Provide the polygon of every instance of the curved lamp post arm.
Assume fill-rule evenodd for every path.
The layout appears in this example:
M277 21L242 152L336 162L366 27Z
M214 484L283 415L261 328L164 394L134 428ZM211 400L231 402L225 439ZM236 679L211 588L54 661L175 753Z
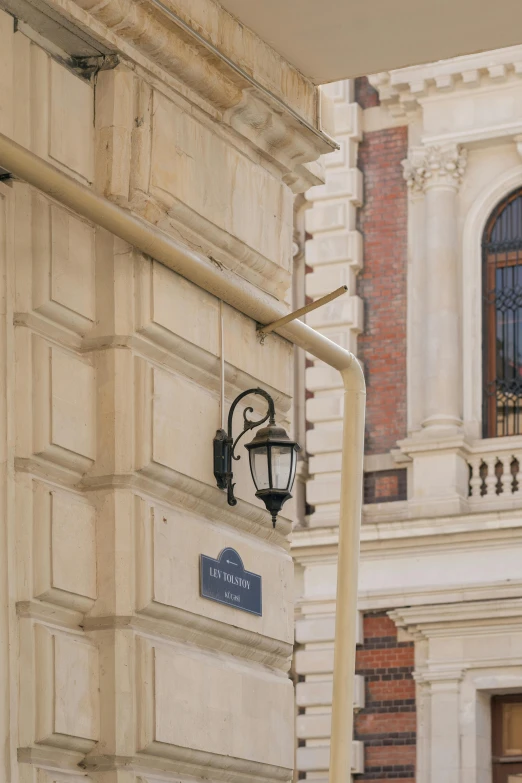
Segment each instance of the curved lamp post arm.
M256 428L269 419L269 424L275 424L275 405L272 397L263 388L255 388L244 391L235 398L230 408L228 416L227 433L222 429L218 430L214 439L214 473L219 488L227 490L227 500L229 505L233 506L237 504L237 500L234 495L234 489L232 465L232 460L239 460L241 456L236 456L234 452L238 441L249 431ZM264 397L268 404L268 410L264 417L255 421L249 419L248 414L253 412L253 407L247 407L243 412L244 428L234 441L233 434L233 418L237 405L242 399L251 394L255 394ZM216 464L220 465L216 471Z
M228 428L227 437L232 440L232 459L240 460L240 457L234 455L234 451L237 444L241 437L249 431L261 425L268 419L270 424L275 424L275 408L273 399L263 388L256 388L247 390L238 395L230 407L228 418ZM248 418L248 414L253 412L253 407L248 407L243 411L244 429L233 441L233 415L238 404L242 399L251 394L256 394L264 397L268 403L268 412L261 420L253 421Z

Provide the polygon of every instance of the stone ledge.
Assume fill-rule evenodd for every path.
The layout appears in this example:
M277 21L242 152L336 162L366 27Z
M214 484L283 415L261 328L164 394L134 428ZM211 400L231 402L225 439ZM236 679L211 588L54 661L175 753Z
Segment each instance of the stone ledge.
M17 750L17 760L21 763L44 767L65 772L78 774L78 768L83 764L84 754L73 751L63 749L46 747L42 745L19 747ZM82 777L82 783L89 783L84 777Z
M457 625L461 627L472 627L489 628L506 624L511 626L512 620L522 617L522 598L509 597L495 600L462 601L451 604L401 608L389 613L389 615L398 626L409 628L413 625L417 627L424 626L432 632L428 635L435 635L435 626ZM521 630L520 624L517 624L517 631Z
M37 313L16 313L14 319L16 326L28 328L33 333L53 342L59 342L62 346L85 354L118 350L132 350L151 362L180 374L217 393L219 389L219 378L220 368L219 357L159 325L152 323L148 329L140 329L132 335L101 335L94 337L87 336L82 340L64 328L51 322ZM247 388L256 388L259 384L259 378L234 365L230 356L231 361L226 361L225 368L226 398L231 400ZM275 400L277 412L283 423L287 423L287 414L291 406L291 397L268 383L264 382L263 386ZM282 343L286 342L277 335L270 335L270 339ZM254 399L253 406L257 407Z
M81 631L84 614L82 612L54 605L40 600L35 599L27 601L18 601L16 605L16 610L18 618L30 618L45 623L51 624L60 628L77 632Z
M390 605L397 607L408 606L406 607L422 606L424 611L426 606L452 604L460 602L475 602L497 600L508 598L519 598L522 590L522 582L518 581L496 583L457 585L451 584L446 587L430 587L405 590L401 588L397 589L387 589L379 591L362 591L359 595L359 605L362 610L389 609Z
M274 529L268 512L262 508L240 499L234 509L227 505L226 494L215 487L166 468L167 476L165 481L138 473L127 473L96 476L80 476L58 465L53 465L37 458L29 459L15 458L15 468L17 472L30 474L36 478L61 484L65 488L94 492L111 489L128 489L166 503L188 509L211 521L218 521L253 535L261 539L285 548L289 548L288 537L291 530L291 519L280 514Z
M148 636L160 637L169 640L175 640L185 643L190 636L190 643L207 650L211 650L287 672L290 664L293 646L277 640L221 622L175 608L157 605L155 609L129 616L86 617L83 622L84 631L90 634L110 629L135 631Z
M383 504L383 513L390 506L400 506L403 512L394 519L386 519L383 514L379 517L369 518L369 512L361 528L361 550L363 555L384 546L395 550L404 549L411 553L425 548L429 551L435 551L441 547L454 549L459 546L469 547L473 542L477 548L488 548L493 541L514 541L522 536L521 516L522 502L517 509L495 509L436 518L409 516L408 511L410 505L407 500ZM292 552L294 557L301 559L322 552L323 556L335 554L338 541L338 525L325 525L294 529L292 537ZM374 509L373 505L365 508Z
M155 743L149 753L140 753L133 756L117 756L89 755L79 765L89 773L121 770L132 771L142 775L164 773L176 776L187 775L199 779L208 779L211 772L213 781L223 781L227 783L288 783L292 780L293 770L230 757L221 757L213 754L181 747L172 747L172 753L168 758L161 755L164 751L162 743Z

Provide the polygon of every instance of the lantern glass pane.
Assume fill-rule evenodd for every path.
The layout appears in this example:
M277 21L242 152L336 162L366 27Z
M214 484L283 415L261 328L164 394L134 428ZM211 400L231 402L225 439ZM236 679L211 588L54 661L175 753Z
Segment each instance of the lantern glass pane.
M253 480L257 491L270 488L268 465L267 446L261 446L261 447L250 449L249 452L250 466Z
M272 474L273 489L287 489L291 477L292 457L293 446L288 446L271 445L271 452Z

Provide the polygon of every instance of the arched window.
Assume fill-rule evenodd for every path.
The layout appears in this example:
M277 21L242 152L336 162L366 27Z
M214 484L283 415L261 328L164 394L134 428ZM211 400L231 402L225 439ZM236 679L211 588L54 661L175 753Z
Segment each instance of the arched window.
M487 224L483 239L483 437L492 437L522 434L522 188L511 194L496 207Z

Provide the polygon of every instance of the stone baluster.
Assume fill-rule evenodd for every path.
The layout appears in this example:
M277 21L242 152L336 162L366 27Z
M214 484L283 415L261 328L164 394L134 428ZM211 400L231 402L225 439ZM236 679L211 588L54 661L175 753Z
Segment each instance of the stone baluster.
M481 498L481 492L482 480L480 474L480 467L483 459L479 456L470 457L469 463L471 467L470 488L471 492L470 493L472 498Z
M512 485L513 477L511 473L512 454L502 456L503 470L501 479L502 489L502 497L507 498L511 497L512 493Z
M483 460L486 464L488 470L486 480L487 496L490 500L496 497L496 492L498 479L496 475L495 468L498 458L496 454L484 456Z
M511 464L510 469L511 481L515 483L515 494L522 493L522 474L521 470L522 464L522 452L515 452L512 456L510 463L514 457L518 464L518 471L517 469L514 476L511 470Z

